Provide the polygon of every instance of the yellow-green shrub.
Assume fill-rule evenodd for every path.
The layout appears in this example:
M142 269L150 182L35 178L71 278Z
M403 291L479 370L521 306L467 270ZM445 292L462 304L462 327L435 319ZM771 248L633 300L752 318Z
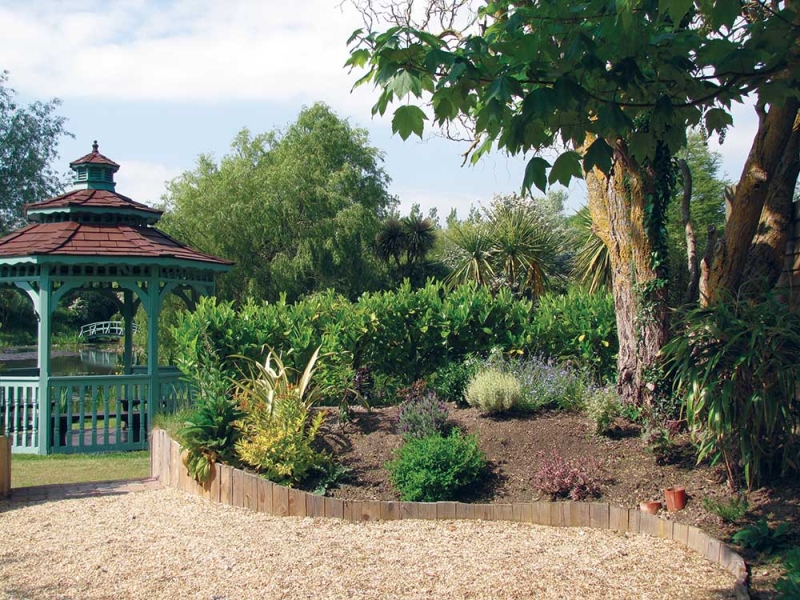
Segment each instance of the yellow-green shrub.
M318 348L312 356L304 371L295 383L290 377L292 370L284 366L280 358L270 352L264 365L251 361L252 372L236 383L238 403L245 415L239 423L241 437L236 444L236 450L241 461L275 482L293 484L301 481L313 470L325 467L331 460L329 456L314 449L312 444L324 420L324 412L318 411L312 415L312 406L317 399L318 389L310 386L318 354Z
M585 400L585 408L587 416L595 423L596 429L596 433L601 434L606 433L616 417L620 415L622 407L619 396L613 387L607 386L608 387L598 388L592 391Z
M484 413L494 413L508 411L518 405L522 397L521 385L514 375L494 369L490 369L479 372L471 381L465 392L466 401L471 406L476 407Z

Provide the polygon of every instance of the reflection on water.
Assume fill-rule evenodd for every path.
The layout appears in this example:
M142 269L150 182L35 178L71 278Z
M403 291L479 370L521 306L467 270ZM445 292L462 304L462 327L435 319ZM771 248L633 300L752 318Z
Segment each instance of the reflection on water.
M121 349L104 347L96 347L86 346L76 353L57 353L51 357L51 374L55 376L100 375L114 374L121 371L123 363L123 353ZM20 369L26 370L36 368L37 362L35 350L31 352L26 352L21 356L12 360L0 360L0 376L13 374Z

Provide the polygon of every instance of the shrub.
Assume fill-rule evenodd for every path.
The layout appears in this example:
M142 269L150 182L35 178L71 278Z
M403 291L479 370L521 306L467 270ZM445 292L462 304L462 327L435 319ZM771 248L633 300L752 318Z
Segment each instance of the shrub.
M211 473L211 467L216 462L231 463L235 461L234 446L240 435L234 424L243 414L237 405L229 396L229 386L224 377L212 360L203 359L199 362L188 364L184 363L182 367L195 392L195 406L188 412L184 424L175 432L187 453L183 461L190 475L201 483L207 481Z
M440 398L453 401L463 405L466 403L464 396L467 387L471 379L477 374L480 363L478 359L473 355L469 355L461 362L454 361L448 363L444 366L437 369L431 378L431 386Z
M783 563L785 570L785 575L776 582L775 587L776 591L780 593L779 597L789 600L796 600L800 599L800 547L795 547L786 553L783 559Z
M710 512L715 514L726 523L731 523L741 520L745 515L749 507L749 503L746 496L737 494L732 497L726 502L721 502L712 498L704 498L702 502L704 508Z
M231 464L235 459L234 447L239 437L239 433L235 426L235 422L242 417L242 413L233 401L223 395L210 397L199 398L194 408L189 414L183 427L178 430L177 434L182 446L187 452L184 462L190 475L201 483L207 481L211 473L211 467L216 462Z
M539 299L531 322L529 346L532 352L548 356L559 362L569 361L589 369L597 380L610 382L616 378L616 357L618 350L618 342L616 332L616 316L612 296L606 291L590 293L582 287L572 286L566 294L546 294Z
M424 391L424 385L419 392L415 391L400 404L397 426L399 431L406 439L413 438L423 438L442 431L449 417L447 406L443 403L433 391Z
M770 527L766 519L761 519L752 526L743 529L739 531L732 536L733 541L745 548L750 548L758 552L762 552L769 554L776 550L784 546L789 529L789 523L781 523L775 528Z
M538 471L534 477L534 485L538 490L552 498L567 498L576 501L598 496L600 492L600 479L591 471L596 471L598 467L591 461L587 461L585 466L581 466L572 461L565 460L559 453L555 452L548 455L540 453L541 464Z
M477 437L469 435L465 436L457 429L453 429L448 436L434 434L424 438L410 439L399 449L394 460L386 464L391 480L400 493L401 499L405 501L434 501L453 500L463 491L480 480L486 469L486 459L478 446Z
M318 350L312 356L303 373L294 381L289 369L271 351L264 365L253 362L250 374L236 383L238 401L245 415L239 424L242 434L236 445L236 450L242 462L252 467L271 480L279 483L294 484L303 480L310 472L324 470L331 457L314 449L312 444L324 420L324 412L318 411L312 415L311 407L317 399L319 390L310 386L318 354Z
M465 393L465 397L469 405L477 408L482 412L487 414L505 412L514 408L520 401L522 392L520 383L513 374L494 369L487 369L478 373L470 382Z
M662 350L675 378L677 390L685 396L685 414L698 446L698 460L711 456L714 462L721 458L727 469L730 484L734 486L742 473L749 488L760 482L764 473L777 465L782 475L797 470L800 463L800 444L796 433L800 420L797 399L797 387L800 376L800 314L789 311L772 296L750 300L723 295L721 299L710 306L690 311L685 317L682 334L675 336Z
M614 388L608 386L606 387L593 389L586 399L585 406L586 414L595 423L597 435L606 433L616 417L621 414L621 404L619 396Z
M534 411L546 409L574 410L582 406L585 393L589 386L588 378L585 373L564 364L558 364L553 360L535 356L523 359L505 359L495 354L489 361L492 366L515 376L520 383L522 396L520 406L524 410Z

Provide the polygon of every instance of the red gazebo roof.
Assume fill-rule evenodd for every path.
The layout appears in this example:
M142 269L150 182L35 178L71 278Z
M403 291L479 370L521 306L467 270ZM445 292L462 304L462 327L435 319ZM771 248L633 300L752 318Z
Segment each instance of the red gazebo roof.
M71 221L40 223L31 224L0 240L0 257L47 256L89 256L152 258L170 258L222 265L230 265L234 263L189 248L155 228L122 224L90 224Z
M99 147L97 141L94 141L91 153L87 154L82 157L71 162L70 167L86 164L91 164L106 165L115 167L114 171L118 170L120 165L119 165L99 152Z
M113 191L98 189L78 189L38 203L27 205L26 210L32 220L36 211L49 209L77 207L90 208L101 208L132 209L159 215L164 212L144 204L137 202L128 197Z

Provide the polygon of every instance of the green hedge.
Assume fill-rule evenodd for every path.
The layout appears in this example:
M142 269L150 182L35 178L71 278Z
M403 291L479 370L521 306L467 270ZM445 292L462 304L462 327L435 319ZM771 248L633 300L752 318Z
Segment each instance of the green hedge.
M530 301L516 299L505 289L493 295L487 288L469 284L448 291L441 283L430 282L416 291L406 284L395 290L364 295L354 303L332 292L317 293L290 305L283 300L273 304L248 303L237 310L231 303L218 302L213 298L202 300L194 313L182 315L173 331L178 349L178 364L185 368L215 362L227 376L235 376L240 365L234 355L242 355L258 360L265 356L267 345L282 355L286 366L303 368L316 348L321 347L322 357L317 377L321 384L343 390L358 367L369 366L377 377L389 378L399 385L407 385L473 353L486 353L495 346L506 352L541 353L582 362L586 356L596 359L586 348L593 343L609 355L615 350L598 342L615 340L613 306L607 296L580 304L581 317L570 320L571 328L549 308L558 301L543 298L536 313ZM612 335L606 340L610 326Z

